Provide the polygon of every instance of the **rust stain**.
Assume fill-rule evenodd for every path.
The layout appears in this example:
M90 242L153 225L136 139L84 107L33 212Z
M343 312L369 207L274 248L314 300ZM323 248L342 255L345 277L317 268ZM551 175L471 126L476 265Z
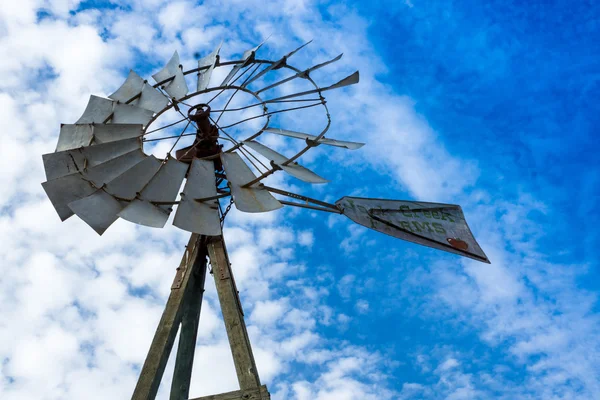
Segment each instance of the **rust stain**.
M458 238L447 238L448 243L452 246L458 249L465 251L468 249L468 243Z

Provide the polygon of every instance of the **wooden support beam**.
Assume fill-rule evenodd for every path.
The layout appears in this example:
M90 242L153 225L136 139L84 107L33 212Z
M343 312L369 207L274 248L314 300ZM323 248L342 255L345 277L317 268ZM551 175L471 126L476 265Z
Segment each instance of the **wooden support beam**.
M189 400L270 400L270 394L264 384L258 388L251 389L244 391L241 390L224 393L216 395L205 396L197 398L191 399Z
M192 234L174 280L171 293L155 334L131 400L154 400L156 396L170 352L171 352L183 313L182 305L190 282L199 248L199 235Z
M201 236L200 241L199 248L193 268L192 275L190 278L189 288L184 299L183 311L179 341L170 396L170 400L188 400L189 394L193 363L196 345L199 320L203 296L207 265L207 257L206 236Z
M229 261L226 254L225 244L222 236L211 237L208 243L208 250L221 308L232 353L237 376L241 390L257 389L261 386L259 377L247 332L242 309Z

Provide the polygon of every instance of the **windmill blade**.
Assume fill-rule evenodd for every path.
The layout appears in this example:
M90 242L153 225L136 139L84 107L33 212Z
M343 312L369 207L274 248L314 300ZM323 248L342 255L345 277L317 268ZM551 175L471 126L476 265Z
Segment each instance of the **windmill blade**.
M447 204L392 200L359 198L355 197L344 197L335 203L343 214L355 222L368 228L373 229L400 239L467 257L489 264L489 260L473 236L467 224L460 206Z
M284 164L288 159L288 158L279 153L256 141L244 141L243 143L268 159L289 174L305 182L319 184L329 182L327 180L295 162L285 165Z
M141 136L142 132L143 126L139 124L62 124L60 131L56 152L76 149L82 147L86 147L92 144L101 144Z
M101 164L137 149L142 149L142 142L140 137L126 139L82 148L46 154L42 155L47 180L55 179L67 175L83 171L87 169Z
M153 78L158 84L166 80L171 79L160 86L162 89L175 99L179 99L186 96L188 92L188 87L182 70L180 67L180 59L177 51L175 51L173 56L163 69L153 75Z
M91 123L101 124L105 123L109 120L113 123L138 124L146 125L152 117L155 112L132 105L119 103L113 100L91 95L87 106L83 114L75 124L93 124Z
M282 67L287 64L287 59L294 55L297 52L312 42L312 40L300 46L291 52L282 57L281 59L273 63L242 85L242 87L246 87L250 84L263 76L271 70L275 70Z
M242 58L243 63L237 64L235 65L221 84L220 86L226 86L229 82L236 74L241 68L245 67L254 61L256 51L264 44L266 40L255 47L251 49L244 52Z
M341 59L343 55L343 53L332 59L322 63L309 68L303 71L299 72L292 76L279 81L272 84L257 91L256 90L256 95L262 92L273 88L290 81L297 78L308 78L311 72L317 70L321 68L337 61Z
M103 123L110 118L113 112L114 101L93 95L91 95L85 110L81 117L76 121L76 124L80 124Z
M221 42L217 48L212 52L208 55L198 61L198 68L200 68L208 66L208 69L198 71L197 91L202 91L208 88L212 74L217 62L219 55L220 50L223 42Z
M76 149L82 147L90 146L93 138L93 124L61 124L61 126L57 146L55 152Z
M162 164L162 162L152 155L147 157L118 176L108 182L105 187L106 192L120 199L133 200L137 193L141 191L158 171Z
M132 70L130 70L128 77L121 87L115 92L107 97L125 104L134 97L138 97L128 104L156 112L161 111L167 104L169 99L160 92L150 85L145 80Z
M98 188L79 174L74 174L41 183L43 188L60 218L62 222L73 215L73 211L69 208L68 204L74 201L88 196L95 192Z
M99 189L87 197L69 203L68 206L75 214L92 228L100 235L104 233L108 227L118 219L118 213L124 208L119 201L103 190Z
M166 223L172 209L172 205L156 205L152 202L174 202L176 198L188 168L188 164L179 161L169 156L166 162L161 166L157 172L139 194L139 197L135 199L122 210L118 214L118 216L131 222L151 227L163 228Z
M301 92L296 93L272 99L266 100L265 103L270 103L279 101L291 98L303 96L316 93L320 93L326 91L340 88L355 84L359 82L359 71L357 71L352 74L338 82L334 84L324 88L315 89L307 91Z
M74 201L84 198L90 195L105 184L144 160L147 156L142 151L138 149L91 168L49 180L42 185L50 200L60 217L63 221L73 215L69 204Z
M146 126L153 116L154 112L150 110L131 105L118 103L115 104L113 113L110 122L114 124L141 124L144 126Z
M185 186L175 215L173 224L179 228L191 232L211 236L217 236L222 234L221 225L218 210L218 199L201 202L194 199L208 198L217 196L215 171L214 161L202 160L195 158L192 161Z
M281 208L282 204L277 200L265 189L258 187L242 187L243 185L256 179L256 177L242 159L236 151L229 153L221 153L221 158L224 170L225 170L233 198L237 209L244 212L253 213L272 211Z
M263 131L274 133L279 135L301 139L315 142L319 144L323 144L333 146L340 147L352 150L358 149L365 145L363 143L353 142L330 139L324 137L317 140L317 136L299 132L269 127L271 128L265 128Z
M95 145L117 141L137 137L141 137L143 133L143 125L139 124L103 124L101 125L94 125L93 132L93 144Z

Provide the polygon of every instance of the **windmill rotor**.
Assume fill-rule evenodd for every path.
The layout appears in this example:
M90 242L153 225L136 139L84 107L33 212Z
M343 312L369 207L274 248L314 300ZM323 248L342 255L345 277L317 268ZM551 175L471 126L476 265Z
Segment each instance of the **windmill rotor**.
M219 54L222 44L198 61L197 69L184 70L176 51L162 69L152 75L156 83L152 85L131 69L123 84L107 98L92 95L81 117L73 124L62 124L55 153L43 155L47 181L42 185L62 221L76 214L100 235L118 218L149 227L163 227L175 209L174 225L181 229L208 236L221 235L220 199L230 197L238 211L253 213L274 211L284 206L295 206L343 214L361 225L406 240L487 262L487 258L474 239L458 206L452 209L458 225L436 231L439 221L417 221L419 213L413 211L414 221L401 221L408 213L380 212L380 205L366 207L349 205L369 203L372 199L342 198L332 205L265 185L262 181L279 170L306 183L321 184L329 181L297 162L300 157L314 147L324 145L356 151L365 144L324 137L332 123L324 93L359 83L358 70L335 83L319 87L310 74L339 60L342 55L302 70L289 64L290 58L310 43L305 43L276 60L259 59L257 53L264 43L244 52L240 60L222 61ZM327 123L317 135L289 129L280 123L270 124L276 115L321 106ZM260 140L262 135L273 135L304 141L304 146L292 156L283 155ZM144 147L168 140L174 142L163 159L146 153ZM312 89L274 92L298 81L306 82ZM395 201L395 210L418 207L423 203ZM213 86L215 72L231 68L219 85ZM186 77L196 75L196 91L190 92ZM158 127L154 123L167 113L175 115ZM303 203L277 198L273 195L303 199ZM240 96L247 96L248 104L236 104ZM425 233L417 230L422 226L428 227Z

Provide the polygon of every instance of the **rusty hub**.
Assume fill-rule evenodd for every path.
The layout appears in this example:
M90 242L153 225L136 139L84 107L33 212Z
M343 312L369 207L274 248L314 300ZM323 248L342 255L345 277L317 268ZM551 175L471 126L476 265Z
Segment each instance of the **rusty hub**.
M218 142L218 128L210 123L210 106L206 104L198 104L188 110L188 116L189 120L195 123L197 127L197 132L193 145L177 150L176 155L177 160L184 162L191 163L194 157L203 158L218 155L222 150L222 146ZM218 169L220 164L220 160L216 158L215 163Z

